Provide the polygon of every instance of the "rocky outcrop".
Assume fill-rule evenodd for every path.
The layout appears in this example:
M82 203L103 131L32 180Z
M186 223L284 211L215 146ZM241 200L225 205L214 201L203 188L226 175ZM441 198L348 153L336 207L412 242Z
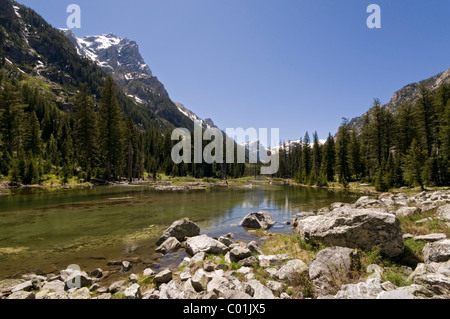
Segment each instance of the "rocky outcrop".
M272 227L275 223L272 218L270 214L266 212L259 212L255 213L251 213L246 216L241 222L240 225L246 228L255 229L266 229L266 230Z
M396 216L388 213L383 209L357 209L339 208L326 215L309 217L298 222L297 230L303 239L313 242L324 244L328 246L337 246L370 250L376 246L381 245L383 253L389 257L394 257L400 255L403 251L404 247L400 223Z

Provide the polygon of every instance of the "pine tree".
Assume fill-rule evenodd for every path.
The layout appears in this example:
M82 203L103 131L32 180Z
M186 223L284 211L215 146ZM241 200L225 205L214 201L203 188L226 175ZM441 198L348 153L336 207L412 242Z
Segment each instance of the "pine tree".
M112 77L108 76L105 82L105 85L102 91L99 113L99 120L101 148L101 154L104 159L107 179L111 180L120 177L123 154L123 138L122 127L123 113L119 106L116 95L117 94L116 85Z
M436 135L436 118L434 102L433 96L431 90L424 86L420 86L420 96L415 105L415 113L416 119L418 126L419 136L422 137L421 142L424 145L427 152L427 156L431 156L433 146L435 141Z
M40 157L42 154L42 142L40 126L38 119L34 110L31 114L27 114L28 120L27 118L25 129L25 137L24 148L31 156Z
M322 151L319 139L317 132L315 132L313 136L313 140L314 140L313 144L312 159L312 177L311 184L315 184L317 179L318 179L320 173L322 158Z
M361 147L359 138L357 135L356 130L353 129L351 132L350 139L350 147L349 145L350 150L349 154L350 168L351 173L355 178L357 180L361 177L363 172L362 168L361 151Z
M303 140L302 153L302 162L301 160L302 166L302 180L301 182L306 184L310 182L310 178L312 163L311 149L309 133L307 131Z
M339 182L346 186L350 179L349 154L350 132L349 123L348 125L348 120L344 118L342 123L338 130L337 136L336 147L336 153L337 159L336 157L337 172L339 176Z
M74 118L74 133L76 144L76 149L79 156L79 160L82 167L85 172L89 172L95 164L98 150L98 138L97 115L94 110L94 103L89 95L89 89L87 84L82 84L79 88L79 92L76 98Z
M423 191L424 189L424 165L426 161L427 155L426 151L422 149L415 139L413 141L403 160L403 165L404 177L405 181L412 185L416 184L420 186Z
M24 106L20 92L16 86L10 82L6 81L3 81L0 91L0 134L2 139L2 143L10 155L16 154L20 148L23 113Z

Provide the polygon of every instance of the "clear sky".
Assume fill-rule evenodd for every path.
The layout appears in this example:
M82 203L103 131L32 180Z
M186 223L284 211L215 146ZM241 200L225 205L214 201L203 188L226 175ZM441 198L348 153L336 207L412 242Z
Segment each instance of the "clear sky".
M306 131L318 131L320 139L326 139L328 132L335 133L343 117L351 118L363 114L371 105L374 97L378 97L383 104L388 102L395 91L410 83L425 79L450 68L450 1L443 0L174 0L17 0L21 3L33 8L55 27L66 27L66 7L73 2L81 6L82 28L72 30L78 36L112 33L136 41L145 60L153 72L165 86L172 100L182 103L203 118L211 117L220 128L280 128L280 138L285 140L302 138ZM381 6L381 29L369 29L365 23L369 15L366 10L371 2Z

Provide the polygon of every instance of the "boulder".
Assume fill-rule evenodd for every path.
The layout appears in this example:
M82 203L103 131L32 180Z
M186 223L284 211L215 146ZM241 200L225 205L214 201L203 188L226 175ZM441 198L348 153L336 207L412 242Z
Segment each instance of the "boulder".
M450 204L449 204L442 206L438 208L437 213L438 218L448 221L450 221Z
M143 271L143 276L148 277L154 276L155 272L152 269L148 268Z
M450 240L448 239L443 239L445 240L436 241L438 242L429 243L424 247L423 252L424 259L425 263L438 262L445 262L449 260L450 258Z
M381 286L381 281L377 279L369 279L365 282L361 282L356 284L351 284L343 285L340 290L335 296L336 299L376 299L383 290Z
M124 294L127 299L141 299L142 297L140 287L138 284L134 284L132 285L126 289L125 288Z
M167 239L171 237L175 237L179 242L184 241L186 237L192 237L200 235L200 229L198 225L191 221L186 219L180 219L182 220L175 221L169 228L165 230L161 237L157 240L156 245L159 246L164 243Z
M168 251L174 251L178 250L181 246L180 242L174 237L170 237L164 241L159 247L157 247L155 251L160 253L164 253Z
M354 205L355 205L356 208L369 208L382 207L386 205L381 201L377 199L371 198L368 196L364 196L360 198L359 198Z
M266 230L272 227L275 223L269 213L260 211L262 212L252 213L248 214L241 222L240 225L243 227L253 229L266 229Z
M413 282L418 285L422 286L438 295L443 295L450 298L450 278L442 274L430 273L415 277Z
M49 292L60 293L64 293L65 289L65 283L59 280L55 280L50 282L45 283L41 290L45 290Z
M207 275L203 269L198 269L195 273L190 279L192 286L195 290L197 292L201 292L206 290L208 286L208 284L212 279L211 277L207 276Z
M80 300L84 300L92 298L89 290L87 287L82 287L84 288L76 289L74 290L69 292L68 297L69 295L69 299Z
M14 287L11 291L13 293L19 291L31 291L33 288L33 284L31 280L27 281L26 281Z
M319 252L316 257L311 263L309 269L309 277L315 285L317 294L324 295L331 293L337 283L348 280L351 276L352 271L357 270L360 264L360 258L358 252L352 249L341 247L330 247L332 248L327 248Z
M175 280L171 280L169 283L165 283L160 286L159 300L160 299L179 299L182 291L181 287Z
M395 213L396 216L399 217L404 217L416 214L420 214L422 211L420 208L416 207L400 207Z
M101 268L97 268L95 269L89 273L89 276L92 278L101 278L103 275L103 270Z
M208 283L207 288L207 292L210 292L216 294L220 299L220 297L225 298L225 294L227 290L233 289L236 287L235 286L230 280L225 277L217 275L212 278L212 280Z
M389 291L384 291L379 294L378 293L377 299L386 299L393 300L398 299L403 300L416 299L416 297L407 288L403 287L404 288L401 288Z
M128 261L122 261L121 266L121 272L125 273L129 271L132 267L132 264Z
M242 246L237 246L230 250L230 257L231 261L236 262L249 257L253 254L252 253L248 248L240 247Z
M172 276L173 274L171 270L167 268L158 273L154 278L155 283L161 284L170 282L172 280Z
M10 299L25 300L30 299L35 299L35 293L33 292L29 292L21 290L19 291L17 291L8 296L8 299Z
M336 246L354 248L360 248L364 250L370 250L376 246L381 245L382 249L382 253L389 257L395 257L399 255L403 252L404 247L400 222L395 215L387 213L386 209L349 209L345 207L336 210L326 215L309 217L300 221L298 225L297 230L303 239L308 241L320 243L330 246Z
M275 297L271 290L262 284L258 281L258 280L255 279L248 281L248 283L254 291L253 298L256 299L275 299Z
M115 282L110 285L108 290L109 292L109 293L113 294L123 289L123 285L125 284L125 280L121 280L116 282Z
M229 249L227 246L212 238L204 235L193 237L188 239L186 243L186 251L189 255L194 256L202 251L206 254L225 254Z
M308 270L308 266L302 261L298 259L297 259L286 262L278 271L277 277L281 280L285 280L286 279L290 282L294 282L298 277L300 275L307 272Z
M282 254L278 255L260 255L258 256L259 264L261 267L266 268L272 266L279 266L284 262L290 259L290 257L286 254Z
M261 249L257 243L258 242L252 241L245 246L251 251L252 254L262 255L263 254Z

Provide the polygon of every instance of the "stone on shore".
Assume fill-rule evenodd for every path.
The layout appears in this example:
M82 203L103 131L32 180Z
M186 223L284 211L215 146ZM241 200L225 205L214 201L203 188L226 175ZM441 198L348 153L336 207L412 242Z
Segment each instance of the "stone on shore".
M202 235L200 236L192 237L187 240L186 245L186 251L189 255L194 256L202 251L206 254L225 254L229 249L227 246L216 240L206 235Z
M272 227L275 223L269 213L261 211L262 212L252 213L248 214L241 222L240 225L246 228L255 229L264 229L266 230Z
M170 237L164 241L155 251L157 252L164 253L168 251L174 251L178 250L181 246L180 242L174 237Z
M165 242L168 238L173 237L177 239L180 242L184 241L188 237L192 237L200 235L200 229L198 225L191 221L186 219L180 219L182 220L175 221L169 228L165 230L161 237L157 240L156 245L159 246Z
M403 252L404 246L400 222L395 215L387 213L386 209L378 209L374 208L366 209L351 209L344 207L333 211L326 215L309 217L299 221L297 229L303 239L308 241L320 243L330 246L336 246L352 248L359 248L365 250L370 250L376 246L381 245L382 249L382 253L389 257L395 257L399 255Z
M160 272L154 277L154 281L159 284L162 284L170 282L172 279L173 272L169 269L165 269Z

